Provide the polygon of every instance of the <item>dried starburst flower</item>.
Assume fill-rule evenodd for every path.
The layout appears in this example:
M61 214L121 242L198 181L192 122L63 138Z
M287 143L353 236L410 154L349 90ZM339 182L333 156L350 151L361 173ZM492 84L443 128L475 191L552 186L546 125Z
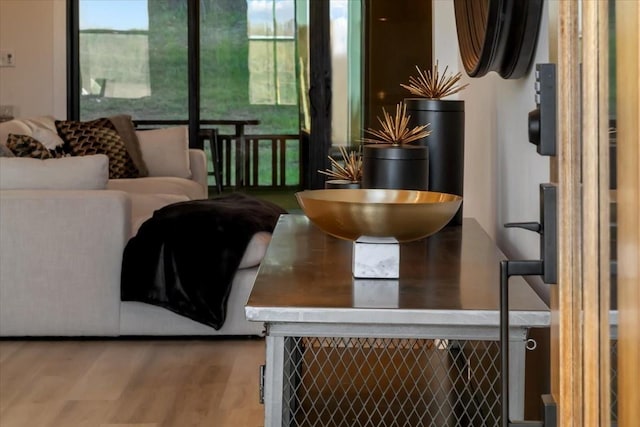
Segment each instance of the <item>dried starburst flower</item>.
M447 75L448 66L446 66L441 76L438 67L438 61L431 70L422 71L417 65L418 77L409 76L409 85L401 84L402 87L408 90L414 95L425 98L434 99L440 99L457 93L466 88L468 84L460 86L459 82L462 76L460 72L454 75Z
M328 169L323 171L317 171L320 173L328 176L334 179L344 180L352 182L357 182L361 181L362 175L362 157L360 151L348 153L346 148L341 146L339 148L343 164L336 160L332 157L328 156L332 166L332 169Z
M395 145L399 145L408 144L414 142L430 135L431 131L426 128L431 124L422 125L409 129L408 125L410 118L406 113L406 106L403 102L396 104L396 110L395 117L392 118L390 114L383 108L384 121L378 116L378 120L382 127L382 130L368 129L365 131L376 138L363 138L363 142L368 143L383 143Z

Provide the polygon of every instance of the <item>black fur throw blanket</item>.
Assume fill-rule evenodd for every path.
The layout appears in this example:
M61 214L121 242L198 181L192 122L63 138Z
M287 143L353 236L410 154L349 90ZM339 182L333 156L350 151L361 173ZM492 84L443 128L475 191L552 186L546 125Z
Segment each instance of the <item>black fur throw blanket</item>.
M262 231L272 232L279 217L287 211L272 203L239 192L213 199L182 202L166 206L154 212L153 217L143 223L138 232L126 245L123 256L121 284L121 300L126 301L138 301L160 306L217 329L221 328L225 321L227 301L234 275L250 240L255 233Z

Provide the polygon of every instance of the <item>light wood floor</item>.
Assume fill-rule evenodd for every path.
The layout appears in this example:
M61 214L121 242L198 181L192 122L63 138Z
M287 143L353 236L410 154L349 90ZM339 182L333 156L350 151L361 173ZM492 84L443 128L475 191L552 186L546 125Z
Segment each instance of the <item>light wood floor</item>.
M193 340L19 341L0 341L0 427L194 427L199 426L226 427L255 427L264 425L264 408L258 401L258 378L259 366L264 363L264 340L258 339L235 340Z

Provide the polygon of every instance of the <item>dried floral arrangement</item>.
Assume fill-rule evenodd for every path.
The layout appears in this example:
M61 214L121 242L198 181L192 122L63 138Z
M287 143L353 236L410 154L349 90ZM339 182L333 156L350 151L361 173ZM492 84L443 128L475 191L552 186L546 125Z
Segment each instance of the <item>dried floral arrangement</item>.
M383 107L383 112L384 120L378 117L378 120L382 126L381 130L372 129L370 128L364 131L374 136L374 138L362 138L363 143L372 143L376 144L380 143L396 145L408 144L414 142L430 135L431 131L426 128L430 125L428 124L414 127L410 130L408 125L410 117L406 113L406 106L403 102L396 104L396 112L393 118Z
M457 93L466 88L469 84L459 85L462 75L459 71L456 75L447 75L448 66L446 66L441 76L437 61L431 70L422 71L417 65L418 77L409 76L409 85L401 84L402 87L408 90L414 95L424 98L435 99L440 99Z
M341 146L339 148L342 158L343 165L332 157L328 156L332 166L332 169L328 169L323 171L317 171L320 173L328 176L333 179L344 180L352 182L360 182L362 177L362 156L359 149L357 153L352 151L353 152L348 153L346 148Z

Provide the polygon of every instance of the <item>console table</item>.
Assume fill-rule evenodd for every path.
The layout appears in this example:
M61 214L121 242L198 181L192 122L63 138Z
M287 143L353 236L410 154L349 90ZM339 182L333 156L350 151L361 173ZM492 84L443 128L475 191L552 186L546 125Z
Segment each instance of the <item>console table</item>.
M266 324L266 363L264 379L265 426L338 425L387 425L400 416L409 421L397 425L493 425L499 415L499 261L505 258L475 219L464 219L462 226L448 227L426 239L401 245L400 280L354 281L351 271L352 243L326 235L301 215L283 215L279 220L245 309L247 319ZM549 326L549 309L523 279L513 277L510 283L510 417L522 420L524 409L524 365L528 328Z

